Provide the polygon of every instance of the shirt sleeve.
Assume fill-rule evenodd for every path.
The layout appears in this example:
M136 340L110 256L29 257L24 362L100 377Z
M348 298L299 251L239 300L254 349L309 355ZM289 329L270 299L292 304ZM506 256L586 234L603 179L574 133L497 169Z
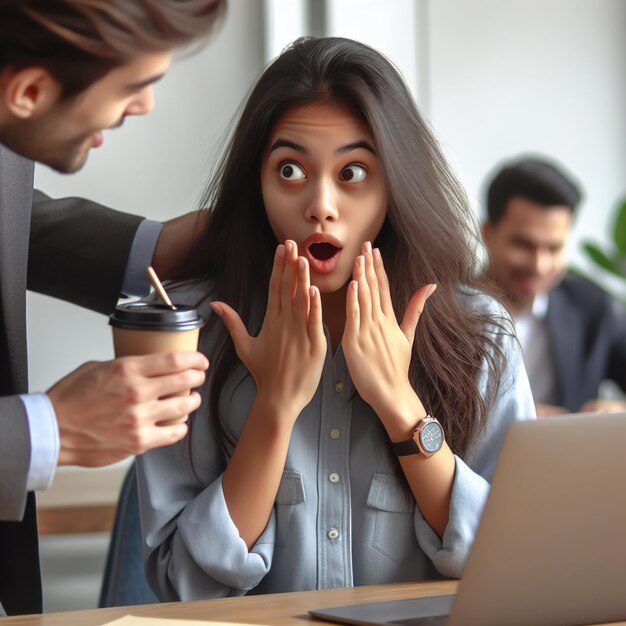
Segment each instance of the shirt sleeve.
M60 441L59 431L55 411L47 395L43 393L33 393L19 396L26 410L31 441L31 455L27 481L27 491L48 489L53 479L58 460Z
M444 576L460 578L468 555L489 493L490 483L500 449L509 426L514 421L535 419L535 408L519 345L514 335L502 334L499 343L504 355L505 368L484 428L479 436L471 445L464 459L455 454L455 472L448 523L442 539L433 531L416 506L415 524L418 541L437 569ZM488 381L488 371L485 363L479 378L479 387L485 395Z
M145 296L149 294L150 290L150 282L146 269L151 263L158 238L163 228L163 223L146 219L139 226L135 234L128 260L122 286L122 293L135 296Z
M222 474L226 466L223 453L218 447L206 414L197 412L191 428L191 454L189 440L150 451L137 458L137 472L147 580L160 601L191 600L243 595L258 585L271 568L275 538L275 518L273 512L263 533L252 548L248 550L228 512L222 487Z

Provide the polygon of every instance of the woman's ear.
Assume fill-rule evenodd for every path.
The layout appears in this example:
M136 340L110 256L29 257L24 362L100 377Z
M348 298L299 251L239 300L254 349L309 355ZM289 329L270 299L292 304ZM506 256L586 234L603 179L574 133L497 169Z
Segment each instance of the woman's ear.
M35 66L21 69L7 68L2 72L1 79L4 104L7 111L14 116L21 119L29 119L34 118L46 112L61 98L61 84L44 68Z

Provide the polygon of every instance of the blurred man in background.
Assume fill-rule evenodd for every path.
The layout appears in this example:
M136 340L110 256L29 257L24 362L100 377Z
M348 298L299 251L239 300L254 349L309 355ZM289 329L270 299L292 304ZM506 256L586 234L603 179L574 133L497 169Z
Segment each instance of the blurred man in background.
M569 412L626 410L626 402L598 399L601 381L611 379L626 392L626 312L618 301L594 284L567 271L566 247L581 196L579 188L561 168L541 159L525 158L508 163L495 174L487 189L487 218L483 225L483 239L489 255L487 274L502 294L506 306L513 315L539 417Z

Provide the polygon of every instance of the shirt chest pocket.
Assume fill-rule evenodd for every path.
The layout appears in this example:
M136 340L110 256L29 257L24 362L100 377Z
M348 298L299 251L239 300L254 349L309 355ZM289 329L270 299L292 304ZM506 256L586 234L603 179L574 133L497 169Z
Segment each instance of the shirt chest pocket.
M279 505L295 505L306 501L303 478L302 473L294 470L285 469L282 476L275 501Z
M415 533L414 522L415 501L408 487L394 476L385 474L375 474L372 480L366 504L374 511L374 520L372 538L373 547L395 562L400 562L415 552L417 542Z
M306 509L303 505L306 501L306 497L302 473L294 470L284 469L275 500L276 522L276 534L275 544L278 549L288 550L290 546L296 545L303 540L299 535L300 529L304 528L306 517Z

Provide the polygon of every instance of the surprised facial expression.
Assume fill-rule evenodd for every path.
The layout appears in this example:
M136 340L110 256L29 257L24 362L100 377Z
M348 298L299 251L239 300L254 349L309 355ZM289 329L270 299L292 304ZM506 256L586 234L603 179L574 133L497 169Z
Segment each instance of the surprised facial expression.
M387 210L387 197L384 178L371 135L365 124L340 105L316 103L292 109L282 116L272 130L262 163L261 182L265 210L274 234L281 243L288 239L296 241L300 255L308 259L311 272L311 283L325 293L340 290L350 278L354 260L360 253L362 243L376 238L384 222Z

